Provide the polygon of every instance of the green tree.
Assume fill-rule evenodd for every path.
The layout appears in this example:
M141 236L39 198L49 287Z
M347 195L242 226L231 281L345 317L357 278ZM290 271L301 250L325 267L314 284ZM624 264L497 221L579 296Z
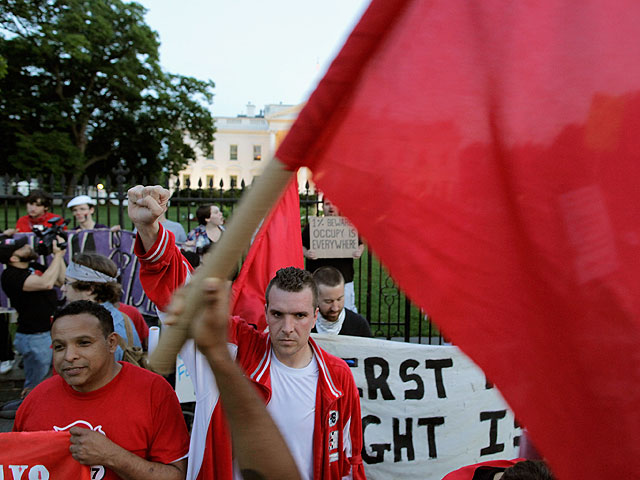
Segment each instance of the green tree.
M156 175L164 172L175 173L194 157L196 145L206 154L210 153L214 130L213 119L208 108L213 98L213 82L167 73L159 65L158 36L144 21L145 8L136 3L126 3L120 0L1 0L0 5L0 57L6 60L6 74L0 81L0 173L107 175L122 160L134 175Z

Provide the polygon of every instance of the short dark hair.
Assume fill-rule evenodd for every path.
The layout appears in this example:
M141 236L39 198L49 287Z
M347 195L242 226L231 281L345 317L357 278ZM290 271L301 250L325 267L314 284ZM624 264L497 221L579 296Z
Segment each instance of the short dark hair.
M328 266L318 268L314 271L313 276L316 285L325 285L331 287L336 287L344 283L344 278L342 274L339 270L334 267Z
M27 203L38 204L44 206L47 210L51 205L51 196L43 190L39 189L35 189L31 191L26 200Z
M90 291L95 297L95 301L101 303L108 302L115 303L119 302L122 296L122 288L120 284L116 282L101 283L97 282L79 281L74 281L72 284L73 288L80 291ZM115 278L119 275L117 266L112 260L105 256L94 252L84 252L78 254L73 257L73 262L87 267Z
M511 467L505 469L502 480L554 480L554 476L544 461L536 460L525 460L517 463Z
M265 293L266 304L268 305L269 301L269 294L272 287L276 287L287 292L299 292L307 288L311 289L313 300L313 307L316 308L318 304L318 291L311 272L294 267L287 267L278 270L267 286Z
M198 221L200 225L206 225L208 217L209 219L211 215L211 210L212 204L206 204L201 206L196 210L196 216Z
M93 316L98 319L105 338L110 334L114 332L114 327L112 315L106 308L99 304L88 300L79 300L70 303L56 310L53 315L52 320L52 325L59 318L64 316L79 315L85 313Z

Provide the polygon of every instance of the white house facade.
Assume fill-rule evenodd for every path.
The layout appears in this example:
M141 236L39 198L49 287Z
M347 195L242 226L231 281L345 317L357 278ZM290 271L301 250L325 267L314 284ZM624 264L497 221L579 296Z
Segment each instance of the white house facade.
M197 148L196 160L179 173L180 188L185 188L188 182L192 188L208 188L212 186L217 189L222 188L226 190L233 186L239 188L243 180L247 186L262 173L267 161L274 155L277 148L295 120L303 105L290 105L274 104L266 105L263 111L256 115L254 105L248 104L246 114L235 117L214 117L216 129L213 144L213 154L207 157ZM306 167L298 171L298 179L300 191L304 190L305 184L310 176Z

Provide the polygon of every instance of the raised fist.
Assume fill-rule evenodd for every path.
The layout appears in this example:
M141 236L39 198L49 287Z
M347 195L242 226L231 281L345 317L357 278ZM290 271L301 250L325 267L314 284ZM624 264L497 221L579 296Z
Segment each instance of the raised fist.
M170 194L168 190L158 185L154 186L146 186L138 185L128 190L128 213L131 220L138 228L142 225L152 225L166 210Z

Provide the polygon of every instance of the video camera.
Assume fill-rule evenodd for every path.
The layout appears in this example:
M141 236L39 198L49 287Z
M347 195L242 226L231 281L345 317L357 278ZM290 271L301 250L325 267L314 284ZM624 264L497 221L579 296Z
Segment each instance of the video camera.
M57 239L58 236L64 239L64 242L58 243L58 247L63 250L67 248L67 234L64 230L64 226L68 224L69 220L65 219L61 224L57 224L62 220L62 217L53 217L47 221L51 225L43 229L34 229L33 231L36 237L34 250L39 255L47 256L51 254L53 250L53 241Z

